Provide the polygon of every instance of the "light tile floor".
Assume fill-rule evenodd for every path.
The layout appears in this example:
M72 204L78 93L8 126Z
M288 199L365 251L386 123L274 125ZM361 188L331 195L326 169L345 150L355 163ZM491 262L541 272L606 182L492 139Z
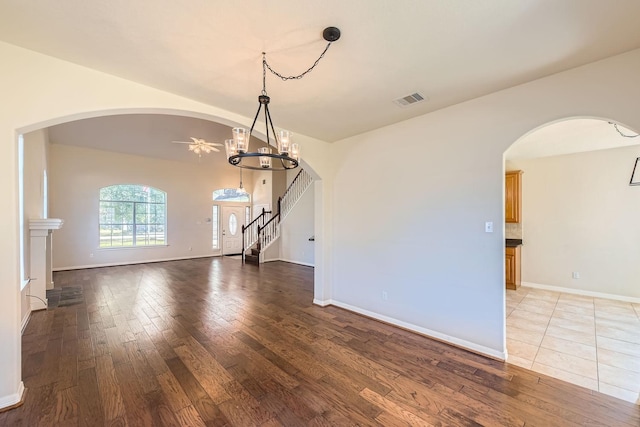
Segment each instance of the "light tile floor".
M508 362L522 367L614 396L624 400L640 404L640 304L528 288L523 286L516 291L508 290L506 298Z

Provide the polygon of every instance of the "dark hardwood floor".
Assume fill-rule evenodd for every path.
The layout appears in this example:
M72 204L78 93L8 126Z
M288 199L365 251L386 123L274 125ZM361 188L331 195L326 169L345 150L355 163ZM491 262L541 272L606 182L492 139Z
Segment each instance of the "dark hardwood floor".
M58 272L54 276L56 287L81 286L80 302L34 313L23 335L23 377L27 391L24 406L0 414L0 426L103 426L201 426L348 426L352 425L401 426L411 425L562 426L583 425L640 426L640 407L527 370L493 360L333 307L322 308L312 305L313 268L278 262L256 267L226 257Z

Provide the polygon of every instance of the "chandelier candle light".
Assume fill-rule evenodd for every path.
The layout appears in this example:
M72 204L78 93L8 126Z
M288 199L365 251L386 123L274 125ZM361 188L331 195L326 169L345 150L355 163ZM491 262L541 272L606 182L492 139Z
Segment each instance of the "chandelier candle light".
M298 167L300 159L300 148L298 144L292 142L292 135L289 131L281 130L276 133L269 111L270 98L267 94L266 87L266 73L267 69L272 73L283 80L299 79L314 69L330 47L331 43L340 38L340 30L335 27L327 27L323 32L323 37L328 43L324 50L312 66L302 73L296 76L284 76L272 69L266 60L266 53L262 52L263 82L262 91L258 98L259 106L250 130L241 127L233 128L232 133L233 138L225 140L225 147L228 160L231 165L243 168L258 170L267 170L282 171ZM264 108L264 120L266 128L266 146L260 148L255 152L249 152L249 143L258 117ZM272 146L277 149L277 153L272 152Z

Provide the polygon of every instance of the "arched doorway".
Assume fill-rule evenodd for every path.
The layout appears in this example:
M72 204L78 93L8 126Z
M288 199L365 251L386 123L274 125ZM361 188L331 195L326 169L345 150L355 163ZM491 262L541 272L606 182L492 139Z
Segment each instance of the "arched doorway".
M549 124L526 135L505 152L505 170L522 170L522 224L506 226L506 237L522 237L522 287L515 291L507 291L506 300L508 362L633 402L637 402L640 385L640 291L636 285L640 273L636 258L640 255L640 243L632 237L640 235L637 213L640 209L640 192L629 184L635 160L640 154L640 137L633 138L637 133L607 120L593 119L572 119Z
M54 146L59 145L67 148L53 148L53 154L58 161L73 156L75 166L62 164L56 169L65 171L65 181L61 182L55 174L46 183L56 187L52 216L69 218L81 209L64 198L64 194L83 194L87 191L68 191L70 182L79 182L84 185L97 179L106 185L114 184L108 174L99 172L110 169L119 170L118 175L126 171L128 181L145 184L150 170L157 170L154 180L166 178L164 185L171 185L176 176L190 176L187 187L204 185L202 194L210 194L214 188L234 187L238 186L239 170L228 165L223 153L217 153L217 163L213 162L214 157L190 152L183 146L170 142L196 136L212 141L221 141L230 134L230 129L235 123L198 113L153 109L128 110L97 112L50 120L45 123L31 125L19 130L20 135L37 134L41 155L46 158L50 135ZM86 223L86 229L76 229L70 238L68 229L57 243L67 247L55 252L66 256L53 267L60 269L72 267L108 265L217 255L211 246L210 199L206 199L204 212L200 215L179 211L184 224L191 224L186 233L173 233L173 246L163 253L154 248L135 255L130 252L119 257L113 252L96 251L100 246L95 228ZM28 301L29 289L25 287L21 289L22 311L21 316L23 327L28 319L29 307ZM167 166L150 166L180 158L186 165L178 171ZM40 197L41 185L36 179L32 188L19 189L20 194L31 190L36 199ZM33 174L49 176L46 160L40 162ZM22 243L21 253L25 254L22 264L28 259L29 246ZM178 205L198 208L197 203L179 201ZM322 206L316 202L313 208L322 219ZM312 172L317 182L322 182L306 161L303 166ZM210 175L194 173L197 169L214 171ZM35 215L31 210L20 212L23 218ZM95 200L86 200L79 205L91 207ZM24 243L29 237L25 232L19 239ZM84 212L92 218L96 212ZM174 194L184 193L177 188ZM317 245L321 246L323 240L319 239ZM183 239L191 233L191 238Z

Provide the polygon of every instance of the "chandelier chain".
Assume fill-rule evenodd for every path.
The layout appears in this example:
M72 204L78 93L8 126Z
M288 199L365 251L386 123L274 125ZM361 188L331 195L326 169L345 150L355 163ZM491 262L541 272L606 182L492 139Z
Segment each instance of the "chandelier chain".
M300 74L298 75L285 76L280 73L276 71L270 66L266 60L266 54L267 53L263 52L263 89L264 87L264 80L266 77L266 70L267 68L270 72L284 81L289 80L298 79L302 78L316 67L320 61L324 56L333 42L329 42L323 51L320 55L315 61L312 66Z
M619 129L617 124L612 122L609 122L609 124L613 125L615 129L622 137L629 138L635 138L639 136L640 136L640 134L633 135L629 135L625 134Z

